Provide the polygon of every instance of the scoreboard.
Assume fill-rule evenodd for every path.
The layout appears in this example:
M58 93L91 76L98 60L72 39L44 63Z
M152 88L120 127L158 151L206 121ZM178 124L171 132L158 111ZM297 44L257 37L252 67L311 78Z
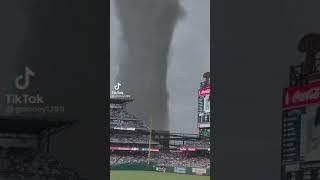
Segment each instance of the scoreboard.
M198 123L199 133L200 137L210 137L210 92L211 92L209 80L209 76L208 72L203 75L203 77L207 79L205 81L200 83L200 87L198 91Z
M316 180L319 175L320 178L320 104L320 82L312 83L299 86L289 87L283 90L283 96L282 134L281 153L282 179L289 180L296 178L298 180L303 180L307 177L314 176Z

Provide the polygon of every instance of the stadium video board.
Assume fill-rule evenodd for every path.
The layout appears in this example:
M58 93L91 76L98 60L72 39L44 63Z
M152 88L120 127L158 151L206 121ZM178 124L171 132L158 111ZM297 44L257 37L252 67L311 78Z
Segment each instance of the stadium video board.
M284 89L283 96L283 106L282 141L282 162L303 161L307 162L312 161L320 161L320 82L308 84L303 86L291 87Z

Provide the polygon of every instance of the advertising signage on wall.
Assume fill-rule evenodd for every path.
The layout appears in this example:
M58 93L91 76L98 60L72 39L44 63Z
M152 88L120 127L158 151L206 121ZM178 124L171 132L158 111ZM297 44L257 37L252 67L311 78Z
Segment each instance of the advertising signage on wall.
M178 148L179 151L197 151L197 149L195 148Z
M198 125L198 128L210 128L210 123L198 123L197 127Z
M209 94L210 94L210 88L201 88L203 89L199 89L198 94L198 96L205 96Z
M174 171L175 173L186 174L186 168L184 167L174 167Z
M283 100L283 108L285 109L289 109L297 107L302 107L308 105L319 103L320 103L320 82L316 82L318 83L313 83L302 86L291 87L284 89Z
M155 167L155 170L159 172L166 172L166 167Z
M202 175L206 174L206 169L202 168L192 168L192 173L196 175Z
M127 128L119 127L115 127L112 129L121 130L133 131L137 130L134 128Z
M121 151L147 151L150 149L146 148L142 148L128 147L118 147L112 146L111 145L110 150ZM153 152L159 152L159 149L151 148L150 151Z

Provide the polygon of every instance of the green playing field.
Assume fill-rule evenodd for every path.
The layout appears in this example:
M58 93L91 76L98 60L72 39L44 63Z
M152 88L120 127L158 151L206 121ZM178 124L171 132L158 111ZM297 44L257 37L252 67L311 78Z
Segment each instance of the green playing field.
M148 171L127 171L117 170L113 170L110 172L111 180L208 180L211 178L208 176L202 176L186 175L171 173L167 173Z

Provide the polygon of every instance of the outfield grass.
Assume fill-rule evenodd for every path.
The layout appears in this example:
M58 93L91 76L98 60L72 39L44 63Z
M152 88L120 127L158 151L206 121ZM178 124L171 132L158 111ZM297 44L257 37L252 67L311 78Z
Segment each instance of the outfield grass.
M110 172L111 180L208 180L211 178L208 176L202 176L186 175L171 173L166 173L150 171L129 171L117 170L113 170Z

